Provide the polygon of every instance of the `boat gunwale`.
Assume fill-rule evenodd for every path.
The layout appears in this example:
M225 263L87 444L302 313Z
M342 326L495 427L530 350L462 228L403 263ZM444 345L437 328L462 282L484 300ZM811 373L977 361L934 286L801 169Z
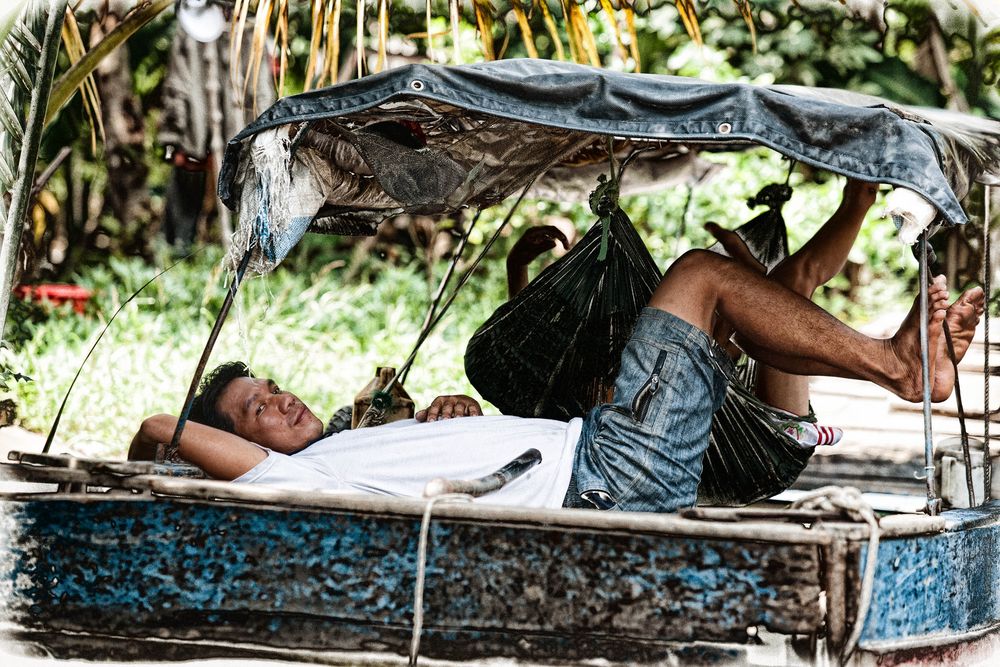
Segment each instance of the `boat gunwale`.
M433 519L571 530L588 530L612 533L648 534L789 544L827 545L839 540L857 542L868 541L870 534L868 524L820 517L774 519L774 510L760 512L762 518L755 518L753 509L743 510L745 517L734 521L732 508L698 508L698 518L688 518L675 514L639 513L509 507L479 503L438 501L433 507ZM230 482L146 474L119 476L95 473L81 469L2 463L0 467L0 479L52 484L114 488L134 492L129 495L89 493L81 491L0 492L0 500L17 502L74 500L84 502L171 500L245 505L251 504L266 510L327 511L421 518L427 509L427 500L376 496L367 494L302 491L234 484ZM914 514L882 516L880 535L885 538L940 534L947 529L962 529L967 511L958 520ZM983 512L973 512L974 523L981 523Z

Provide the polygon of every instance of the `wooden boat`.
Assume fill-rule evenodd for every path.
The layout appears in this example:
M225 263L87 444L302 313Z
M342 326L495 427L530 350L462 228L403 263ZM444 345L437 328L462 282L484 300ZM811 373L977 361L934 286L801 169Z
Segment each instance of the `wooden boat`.
M696 508L671 516L572 510L527 510L472 504L280 491L205 480L185 466L22 454L2 467L3 478L34 486L0 493L3 528L0 582L6 638L23 649L64 657L141 658L269 657L335 664L399 664L408 658L438 665L504 659L526 664L640 664L897 664L983 661L1000 647L1000 593L994 583L1000 562L1000 503L940 511L936 488L956 480L929 478L927 512L877 514L843 489L824 491L825 507ZM452 181L446 160L433 198L402 181L384 185L377 157L365 161L376 177L357 178L359 160L331 150L328 189L337 202L319 201L305 220L291 219L285 229L339 233L371 230L382 217L404 211L438 214L464 205L487 207L542 179L548 169L588 169L601 161L584 159L614 135L616 148L650 148L636 157L655 166L686 151L764 145L816 167L909 189L931 208L931 220L907 209L921 234L925 223L961 224L967 219L959 204L974 182L1000 183L1000 124L986 120L896 108L880 100L839 92L702 83L671 77L625 75L551 62L510 61L455 68L413 66L281 101L230 142L218 191L228 205L264 200L265 182L253 160L257 138L269 130L292 127L291 145L326 151L337 137L358 147L356 128L389 119L425 123L427 144L476 178ZM258 239L251 266L272 267L297 238ZM965 470L947 466L963 488Z

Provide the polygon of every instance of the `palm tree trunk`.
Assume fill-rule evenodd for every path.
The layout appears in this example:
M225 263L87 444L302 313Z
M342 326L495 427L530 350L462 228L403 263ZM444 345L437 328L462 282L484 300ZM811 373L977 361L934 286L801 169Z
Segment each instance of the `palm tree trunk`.
M38 66L35 86L32 90L26 126L18 166L18 176L12 191L10 207L0 249L0 329L0 338L5 328L8 308L13 285L13 278L32 186L47 105L60 43L60 36L67 0L49 0L48 11L40 61Z
M114 217L121 222L123 231L119 243L127 249L146 253L150 244L145 231L151 228L152 210L146 181L149 169L144 152L145 120L141 101L132 89L132 73L128 59L129 44L126 42L103 58L95 69L96 81L101 101L101 110L105 135L105 160L108 173L107 203ZM91 25L90 44L93 49L120 25L131 4L128 0L114 0L107 4L107 13Z

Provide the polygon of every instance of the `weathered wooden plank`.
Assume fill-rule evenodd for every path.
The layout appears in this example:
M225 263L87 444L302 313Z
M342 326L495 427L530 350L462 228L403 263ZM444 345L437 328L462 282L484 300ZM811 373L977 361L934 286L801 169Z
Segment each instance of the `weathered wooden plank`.
M2 502L5 555L0 565L0 587L6 619L23 627L171 638L240 639L267 645L322 649L378 646L400 653L409 639L419 523L414 517L349 512L290 510L234 504L146 498L87 501L47 499ZM747 641L747 627L760 626L784 633L811 633L821 628L818 550L815 546L645 534L446 519L434 522L428 559L425 622L428 651L459 657L518 654L518 641L557 654L569 645L601 647L610 639L657 643L668 640ZM461 635L470 641L445 641Z

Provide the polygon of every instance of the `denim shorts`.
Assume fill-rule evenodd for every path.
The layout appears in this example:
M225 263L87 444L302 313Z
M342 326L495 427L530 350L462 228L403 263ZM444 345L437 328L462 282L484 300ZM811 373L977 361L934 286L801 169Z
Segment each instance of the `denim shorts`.
M572 481L563 505L567 507L632 511L669 512L695 504L713 414L723 403L733 362L706 332L663 310L645 307L623 352L612 403L598 406L586 416L574 460Z

